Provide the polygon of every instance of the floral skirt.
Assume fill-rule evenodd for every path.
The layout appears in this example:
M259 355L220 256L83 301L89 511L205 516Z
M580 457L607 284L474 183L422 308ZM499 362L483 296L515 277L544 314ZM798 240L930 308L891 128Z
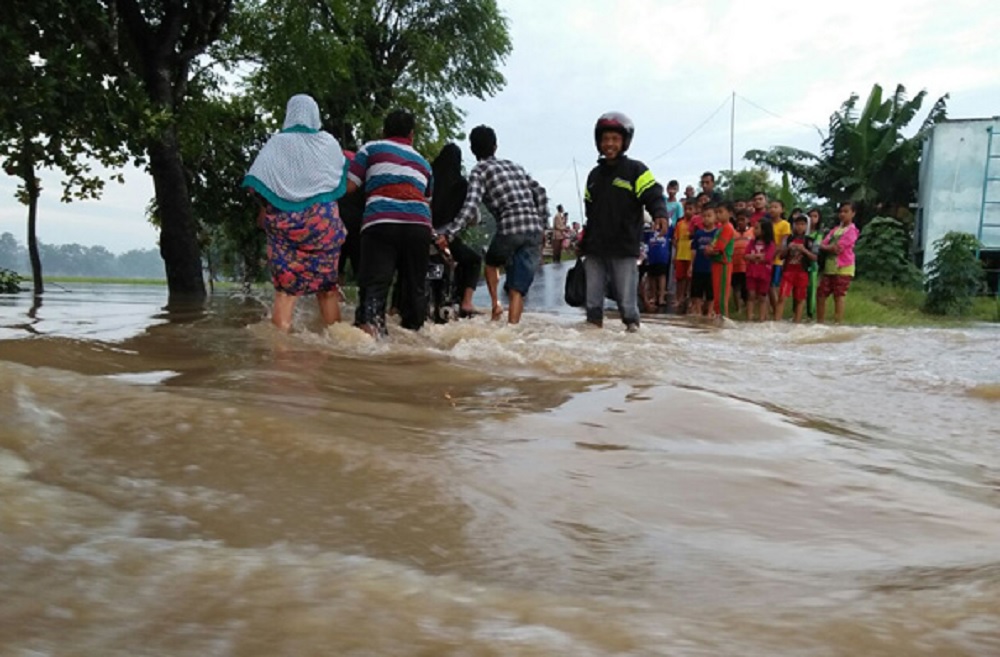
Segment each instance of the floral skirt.
M265 229L267 237L267 256L275 289L288 295L299 296L334 290L338 285L338 267L341 247L346 238L346 231L336 203L318 203L305 210L297 212L284 212L270 207L265 218Z

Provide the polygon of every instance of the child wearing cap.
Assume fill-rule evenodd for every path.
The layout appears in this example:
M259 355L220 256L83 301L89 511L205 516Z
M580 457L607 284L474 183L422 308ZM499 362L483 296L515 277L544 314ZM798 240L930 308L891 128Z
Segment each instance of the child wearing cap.
M774 318L778 322L783 316L786 298L792 297L794 301L794 323L801 323L809 286L809 270L817 258L813 245L813 239L807 234L808 224L808 217L802 213L793 218L792 231L785 242L778 250L777 257L784 260L779 296Z

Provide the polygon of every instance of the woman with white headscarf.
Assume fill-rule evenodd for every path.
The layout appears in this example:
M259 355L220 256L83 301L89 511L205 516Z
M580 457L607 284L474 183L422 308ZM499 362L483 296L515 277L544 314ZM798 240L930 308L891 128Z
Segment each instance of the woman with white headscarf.
M346 233L336 202L345 193L347 184L347 161L339 144L333 136L320 130L320 114L315 99L301 93L288 101L283 129L271 137L258 154L242 184L257 194L262 201L261 221L267 236L267 252L275 293L272 321L282 332L290 329L296 300L300 295L316 294L323 321L328 325L340 321L338 266L340 252Z

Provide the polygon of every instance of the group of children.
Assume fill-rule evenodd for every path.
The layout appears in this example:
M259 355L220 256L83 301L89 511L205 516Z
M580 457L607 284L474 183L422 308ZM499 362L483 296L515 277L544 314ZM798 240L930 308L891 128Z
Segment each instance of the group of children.
M649 227L645 232L639 295L646 312L669 312L714 317L729 317L731 310L751 321L783 318L787 299L792 298L794 322L801 322L806 312L813 318L816 308L823 233L820 228L821 214L817 208L805 213L796 208L786 220L784 204L779 200L768 201L761 191L749 201L728 202L704 195L677 201L678 182L669 181L667 202L673 216L669 229L663 235Z

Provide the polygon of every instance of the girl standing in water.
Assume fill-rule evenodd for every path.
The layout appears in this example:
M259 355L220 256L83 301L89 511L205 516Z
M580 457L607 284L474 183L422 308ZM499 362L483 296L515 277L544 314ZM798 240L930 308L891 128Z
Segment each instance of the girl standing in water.
M267 255L275 292L272 321L279 330L289 332L297 297L316 293L322 319L327 326L340 321L338 270L340 252L346 233L336 202L347 190L346 159L337 139L321 130L319 107L309 95L294 95L288 102L282 131L271 137L261 150L242 183L260 198L262 205L258 220L267 234Z
M843 319L846 295L855 274L855 256L854 247L860 234L854 222L856 211L856 204L850 200L840 203L838 215L840 222L838 226L831 230L821 244L820 250L827 255L817 291L817 322L822 324L825 320L827 297L834 296L835 322L839 324Z
M772 274L772 263L776 249L774 242L773 226L769 220L763 219L753 227L755 238L747 247L744 257L747 264L746 271L746 282L748 294L747 311L747 320L753 322L756 314L758 321L764 321L767 313L768 297Z

